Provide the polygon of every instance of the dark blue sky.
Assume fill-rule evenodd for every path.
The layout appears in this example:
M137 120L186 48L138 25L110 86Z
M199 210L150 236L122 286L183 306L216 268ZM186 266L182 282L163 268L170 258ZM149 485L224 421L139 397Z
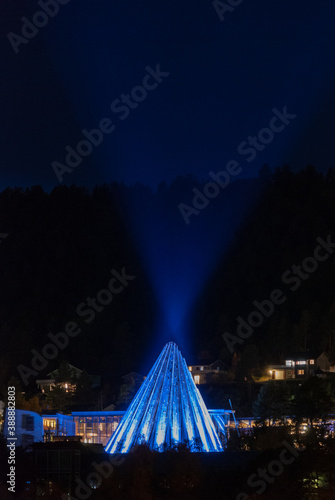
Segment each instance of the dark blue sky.
M66 145L75 147L82 138L81 129L94 129L102 118L110 117L117 127L73 172L64 174L64 183L93 185L114 180L132 183L139 181L154 187L162 180L171 181L175 176L193 173L200 179L208 179L209 170L219 171L232 159L238 159L244 167L241 176L255 176L261 165L267 163L272 167L288 163L296 170L310 163L325 171L334 164L335 96L334 80L335 6L332 0L319 2L304 0L273 2L266 0L244 1L221 21L210 1L172 0L168 2L123 0L71 0L67 5L60 5L58 14L26 44L20 44L16 55L7 36L8 32L21 33L23 16L31 20L40 8L36 2L2 0L0 10L1 42L1 125L0 144L1 186L41 184L48 189L59 183L50 164L54 161L64 162ZM281 110L285 107L298 117L249 163L237 151L238 144L268 125L274 107ZM170 75L122 121L110 108L112 102L142 83L148 65L155 69L157 64Z
M115 128L74 170L63 174L63 183L91 186L116 181L132 184L139 182L154 188L163 180L170 182L177 176L191 173L200 180L210 181L209 172L222 170L230 160L236 160L243 169L237 178L256 177L260 168L265 162L273 168L288 163L295 171L311 164L324 172L334 166L335 100L335 5L333 0L322 1L298 0L277 2L266 0L244 1L221 21L210 0L171 0L167 2L148 0L59 0L60 6L54 1L1 0L0 17L1 92L0 187L40 185L49 190L60 183L51 165L54 161L65 164L66 146L74 148L84 139L82 130L96 129L103 119L109 118ZM145 196L134 205L128 225L155 291L160 308L156 336L158 353L166 340L176 340L186 352L192 311L210 275L233 241L257 195L253 192L236 195L237 182L187 226L178 210L178 203L191 201L186 199L171 200L165 205L164 196L157 196L158 209L149 207ZM121 96L135 90L140 97L143 79L158 65L167 76L136 105L126 113L112 112L112 102L119 110ZM246 151L248 139L273 123L276 133L263 131L264 144L250 156L237 151ZM31 39L16 39L25 23L35 19L44 26L27 35ZM42 5L52 5L59 11L50 19L44 14L36 16ZM291 117L284 128L276 117L284 108ZM155 86L151 75L148 85Z

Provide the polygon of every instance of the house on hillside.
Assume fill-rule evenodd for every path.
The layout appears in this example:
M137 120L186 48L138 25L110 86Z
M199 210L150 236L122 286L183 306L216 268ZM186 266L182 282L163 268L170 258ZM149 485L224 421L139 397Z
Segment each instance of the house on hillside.
M222 360L218 359L210 363L206 364L197 363L197 364L188 365L188 368L191 373L193 378L196 385L200 385L208 383L212 380L215 375L219 378L220 375L226 375L228 372L228 368Z
M68 380L61 381L58 385L62 388L66 390L66 392L74 392L76 388L76 380L79 380L84 371L70 364L66 364L66 369L68 376ZM61 367L60 367L47 374L48 379L40 379L36 381L37 386L41 391L43 393L51 391L56 385L56 381L61 373ZM88 375L92 388L100 387L101 383L101 377L93 375Z
M279 365L268 365L268 374L270 379L277 380L304 379L314 375L315 371L317 367L316 362L316 357L308 353L297 353L289 356L285 359L283 364Z
M318 357L316 361L317 366L322 372L327 373L335 373L335 363L331 358L329 354L325 351L323 351Z
M326 351L324 351L318 355L313 355L310 353L300 353L289 356L282 365L268 365L268 374L270 379L276 380L304 379L314 375L319 376L327 376L327 374L335 373L335 363Z

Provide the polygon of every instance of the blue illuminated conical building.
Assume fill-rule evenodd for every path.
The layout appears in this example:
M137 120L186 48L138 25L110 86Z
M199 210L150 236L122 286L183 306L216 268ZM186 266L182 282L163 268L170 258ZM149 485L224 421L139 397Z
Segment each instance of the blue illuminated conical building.
M170 342L165 346L146 379L142 384L118 427L108 443L105 450L110 453L128 453L136 444L147 443L150 448L162 451L165 447L169 447L182 442L187 442L192 450L208 452L224 451L208 411L183 358L176 344Z

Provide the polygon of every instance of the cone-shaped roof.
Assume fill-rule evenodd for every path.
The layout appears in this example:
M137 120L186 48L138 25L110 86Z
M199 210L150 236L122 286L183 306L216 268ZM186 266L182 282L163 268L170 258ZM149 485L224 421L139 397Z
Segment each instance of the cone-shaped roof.
M110 453L127 453L137 444L146 443L152 448L162 451L165 446L169 446L187 441L192 449L209 452L214 451L224 451L204 402L195 384L184 359L175 343L171 342L165 346L150 372L138 391L119 425L104 450Z

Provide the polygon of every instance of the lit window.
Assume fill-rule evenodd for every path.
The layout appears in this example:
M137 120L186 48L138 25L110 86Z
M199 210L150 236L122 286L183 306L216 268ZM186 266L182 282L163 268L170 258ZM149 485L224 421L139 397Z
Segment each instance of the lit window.
M120 422L114 421L112 424L112 430L114 433L116 429L119 423Z
M306 365L306 361L297 361L296 364L299 365Z
M201 365L200 370L203 371L204 367L202 366Z
M192 372L192 366L190 366L188 367L190 372Z
M298 370L298 375L304 375L305 371L306 370L300 369L302 370Z
M294 366L294 362L291 360L286 360L286 366L290 366L288 367Z
M311 359L310 362L311 365L314 365L315 362L314 359Z
M198 375L197 374L194 378L195 384L199 385L200 383L200 376Z

